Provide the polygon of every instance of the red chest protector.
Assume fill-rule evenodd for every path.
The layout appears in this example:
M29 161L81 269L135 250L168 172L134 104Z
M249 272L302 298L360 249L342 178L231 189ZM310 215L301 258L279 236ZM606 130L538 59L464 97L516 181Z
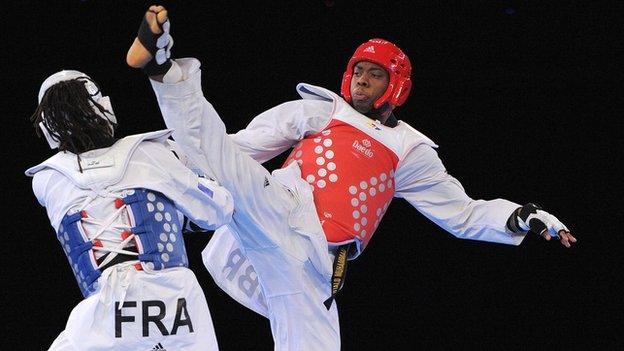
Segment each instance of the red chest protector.
M335 244L344 244L358 238L363 248L368 243L394 195L394 174L399 159L392 151L376 140L344 121L334 118L321 132L308 136L297 144L286 161L286 165L295 161L299 162L303 178L314 188L314 201L328 242Z
M323 88L305 84L298 84L297 89L303 98L322 100L332 103L333 108L328 123L320 132L307 136L296 145L284 164L298 162L304 179L313 187L314 203L329 244L356 243L356 251L352 259L361 253L372 237L395 194L395 175L398 171L399 163L412 148L423 143L436 146L431 140L402 121L394 128L386 127L354 110L350 105L334 93Z

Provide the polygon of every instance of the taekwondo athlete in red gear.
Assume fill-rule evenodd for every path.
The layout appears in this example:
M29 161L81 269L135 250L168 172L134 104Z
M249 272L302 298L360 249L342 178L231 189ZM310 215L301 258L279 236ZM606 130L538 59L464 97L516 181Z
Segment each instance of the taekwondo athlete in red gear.
M45 137L52 149L58 148L59 152L42 163L27 170L26 175L33 177L32 186L39 203L45 207L52 226L68 260L84 299L72 310L65 328L51 345L50 350L147 350L151 349L186 350L217 350L218 346L208 306L202 290L188 264L182 232L186 218L208 230L230 222L233 205L230 193L212 180L199 177L175 157L169 142L170 129L116 139L113 134L117 123L108 97L102 95L98 87L86 74L71 70L63 70L52 75L43 82L39 94L39 106L33 117L34 124Z
M151 81L167 126L174 129L174 137L200 168L213 169L217 180L233 192L237 209L231 224L218 230L204 252L204 261L216 282L236 300L270 319L276 350L339 350L340 340L336 304L325 305L331 296L337 265L332 268L332 259L340 256L341 249L350 244L348 253L352 259L358 256L369 242L392 197L403 197L428 218L455 236L462 238L518 245L530 229L547 238L558 237L566 247L576 240L556 218L532 204L522 206L504 199L474 200L468 197L460 183L447 173L435 151L436 143L392 115L393 108L405 102L411 86L409 59L399 48L386 40L372 39L359 47L349 62L343 78L342 92L344 99L328 90L307 84L298 84L297 90L303 99L284 103L257 116L246 129L225 138L225 128L217 113L201 94L200 63L194 59L177 59L164 76L152 77ZM287 150L294 147L284 167L270 174L259 164ZM129 58L138 52L131 47ZM135 67L137 62L127 61Z

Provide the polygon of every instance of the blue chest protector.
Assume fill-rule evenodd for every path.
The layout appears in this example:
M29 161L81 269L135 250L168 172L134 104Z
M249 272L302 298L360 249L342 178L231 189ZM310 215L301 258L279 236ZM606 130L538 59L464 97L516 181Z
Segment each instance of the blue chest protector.
M139 256L133 256L120 254L122 259L116 262L133 261L140 262L143 269L158 270L173 267L188 267L188 260L182 235L182 225L178 217L176 208L170 200L158 192L146 189L136 189L132 194L126 196L116 203L120 206L125 204L132 221L135 225L130 230L134 237ZM57 233L57 237L64 250L82 293L86 297L97 291L98 287L97 281L104 270L112 265L101 266L95 258L93 247L95 241L89 240L82 227L81 220L89 215L87 210L65 215ZM120 231L120 241L124 239L129 233Z

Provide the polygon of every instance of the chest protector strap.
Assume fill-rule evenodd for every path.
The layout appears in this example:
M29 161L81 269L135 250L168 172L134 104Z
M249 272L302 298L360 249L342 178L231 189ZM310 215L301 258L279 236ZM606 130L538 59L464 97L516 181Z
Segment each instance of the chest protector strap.
M129 205L131 214L134 219L135 226L130 229L136 240L139 254L138 259L145 268L155 270L173 267L188 267L188 261L182 236L182 225L177 214L177 210L173 203L165 196L155 191L144 189L139 189L134 194L127 196L123 199L125 204Z
M78 284L84 297L88 296L97 289L97 284L96 280L101 276L101 271L98 269L93 250L93 242L88 240L80 224L84 212L80 211L71 215L66 215L63 219L57 233L57 237L65 252Z

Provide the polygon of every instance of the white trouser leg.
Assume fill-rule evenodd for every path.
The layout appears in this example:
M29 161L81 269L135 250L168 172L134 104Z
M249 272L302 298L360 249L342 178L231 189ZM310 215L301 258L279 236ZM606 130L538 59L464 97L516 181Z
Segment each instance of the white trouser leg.
M320 345L311 345L316 337L325 340L323 334L334 334L330 342L339 349L339 331L336 311L324 311L323 301L329 296L330 282L312 268L306 268L310 263L309 257L319 249L311 245L309 239L290 227L291 213L299 204L290 192L279 182L275 180L263 166L242 152L227 136L224 124L210 103L203 98L199 74L195 74L178 86L172 86L153 84L163 116L168 127L174 129L174 138L198 167L213 177L232 193L235 206L233 222L230 226L237 235L246 255L254 267L269 306L269 314L277 350L298 350L298 343L311 346L302 349L334 349ZM305 311L310 321L301 322L297 314ZM290 335L287 339L283 347L281 335ZM328 255L325 246L323 254Z
M322 302L323 298L328 294L325 284L318 284L318 276L309 262L303 268L303 277L304 289L301 293L281 295L267 298L268 309L272 327L272 331L275 342L275 351L315 350L322 351L340 351L340 334L337 309L335 301L328 312Z

